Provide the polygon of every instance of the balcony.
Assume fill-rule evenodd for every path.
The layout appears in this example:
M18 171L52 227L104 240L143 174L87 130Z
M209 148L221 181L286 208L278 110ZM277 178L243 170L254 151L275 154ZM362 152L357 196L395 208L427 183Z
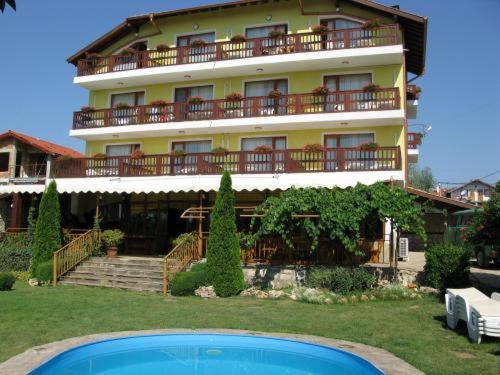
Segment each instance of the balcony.
M421 90L420 86L414 85L407 85L407 91L406 95L407 105L407 110L408 118L411 119L416 119L417 117L417 112L419 101Z
M334 148L321 151L305 151L301 149L274 150L264 151L234 151L222 153L204 153L182 154L147 155L137 158L131 156L96 158L81 158L57 161L53 163L52 175L57 178L116 177L176 176L197 175L218 175L227 170L234 174L270 174L324 172L393 171L401 169L400 151L398 147L377 147L368 149L352 148Z
M408 152L409 162L413 163L417 163L418 162L419 152L419 146L422 142L422 134L420 133L408 133L408 143L407 141L408 148Z
M99 139L117 133L124 137L172 135L190 131L195 134L220 131L235 132L254 130L257 125L266 126L266 130L288 130L301 129L307 123L317 127L332 127L337 123L345 125L345 120L362 125L389 125L402 123L404 115L400 109L399 89L395 88L387 88L374 92L365 92L361 90L333 92L325 96L318 96L310 93L282 95L276 98L264 97L254 97L237 100L222 99L187 103L167 103L159 105L148 105L132 107L82 111L74 113L71 135L85 139Z
M258 38L237 42L226 41L194 46L175 47L164 50L150 50L127 54L121 54L104 57L100 56L79 60L77 66L77 76L74 82L89 89L101 89L117 87L115 85L128 86L185 80L186 72L194 79L202 79L255 74L256 68L265 69L265 73L275 73L285 71L299 71L304 69L304 60L308 63L307 70L329 69L347 66L352 67L372 65L384 65L402 62L403 49L398 25L388 25L373 29L364 29L360 28L332 31L320 35L313 33L290 34L277 38Z
M47 164L23 164L21 165L10 165L8 173L7 173L9 177L1 179L1 182L15 184L34 184L42 181L46 179Z

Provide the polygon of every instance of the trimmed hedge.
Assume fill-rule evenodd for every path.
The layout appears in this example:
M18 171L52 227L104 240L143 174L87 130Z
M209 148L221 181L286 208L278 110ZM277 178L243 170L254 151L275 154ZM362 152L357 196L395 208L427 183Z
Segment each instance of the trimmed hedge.
M236 217L234 205L235 199L230 175L228 171L224 171L212 213L212 219L210 223L207 257L208 282L212 284L217 295L222 297L226 297L239 294L244 288L244 278L240 260L240 250L239 241L236 232Z
M195 290L202 286L207 285L207 278L206 263L201 263L193 266L190 272L180 272L175 275L172 283L171 294L177 296L185 296L194 295Z
M348 268L340 267L329 268L325 267L317 267L309 270L307 277L306 283L309 287L318 288L322 288L330 290L335 293L342 294L346 294L357 291L363 291L372 288L375 283L376 279L373 275L363 268L356 268L352 269Z
M11 290L16 280L16 278L14 274L9 272L1 272L0 275L0 291L4 291Z
M53 271L53 264L52 259L51 261L47 261L45 262L39 263L34 271L35 278L40 282L50 282L52 281Z
M31 250L27 247L15 247L11 246L7 247L0 246L0 272L7 271L26 271L29 269L31 257Z
M462 246L446 245L440 244L432 247L425 252L425 258L426 262L424 268L424 284L443 291L447 288L458 288L467 286L469 282L470 264L470 252Z

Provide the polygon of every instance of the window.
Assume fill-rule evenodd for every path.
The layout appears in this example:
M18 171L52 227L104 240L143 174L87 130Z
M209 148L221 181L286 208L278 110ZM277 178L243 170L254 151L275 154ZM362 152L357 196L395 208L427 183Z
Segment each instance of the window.
M328 148L353 148L358 147L363 144L366 143L374 142L374 134L342 134L340 135L329 135L325 136L325 146Z
M194 141L172 142L172 151L182 151L185 153L203 153L211 151L211 140L205 140L201 141Z
M375 156L375 151L362 151L357 148L361 145L367 143L374 142L374 134L338 134L336 135L326 135L324 141L325 147L329 149L326 153L326 161L325 166L326 170L335 170L339 169L352 170L369 169L374 166ZM349 150L342 151L330 150L339 148L348 148ZM343 164L339 165L339 160L343 160Z
M201 141L194 141L172 142L172 151L176 151L180 153L180 155L174 157L174 174L196 174L201 172L200 167L200 163L199 156L192 154L211 152L212 144L211 140L205 140ZM202 160L208 164L210 161L210 156L203 156ZM187 155L182 155L183 153ZM202 164L201 168L203 168Z
M257 137L255 138L243 138L241 141L241 151L253 151L256 147L261 146L267 146L275 150L286 150L286 137Z
M192 42L196 40L201 40L208 44L210 43L214 43L215 41L215 33L211 33L195 34L177 37L177 45L178 47L182 47L191 45Z
M189 47L193 41L201 41L205 42L206 46L192 47L183 49L180 58L184 63L199 63L204 62L211 61L215 60L215 45L213 44L215 41L215 33L206 33L202 34L195 34L183 36L177 38L177 47Z
M175 102L183 103L187 101L189 97L199 96L206 100L213 100L213 85L207 85L205 86L200 86L180 88L175 88Z
M134 151L138 149L140 149L140 144L121 144L119 145L110 145L106 146L106 155L113 157L118 156L128 156Z
M118 104L125 103L123 104L128 104L129 106L133 106L144 105L144 101L145 93L143 92L131 92L129 93L112 94L111 97L111 107L114 107Z
M200 103L188 103L180 107L181 111L180 116L186 120L200 120L212 118L214 103L209 101L213 99L213 85L208 85L206 86L201 86L182 88L175 88L175 102L180 103L186 103L190 97L198 96L204 99L204 101Z
M269 153L256 153L250 152L245 155L245 170L247 173L258 172L271 172L284 171L284 164L285 156L284 152L279 152L281 150L286 150L286 137L258 137L254 138L243 138L241 141L241 151L254 151L256 147L262 146L266 146L274 150L278 150L278 152Z
M360 22L350 20L341 18L336 18L332 19L327 19L321 20L321 24L326 26L331 30L340 30L344 29L357 28L361 27L362 23Z
M283 95L288 93L288 79L279 79L277 80L268 80L248 82L245 83L245 96L248 97L267 96L271 91L275 90L279 90Z
M4 153L0 153L0 172L7 172L9 169L9 163L10 153L6 152L2 152Z
M284 25L280 25L256 27L246 28L246 29L245 33L247 38L266 38L268 37L270 32L273 31L281 31L286 34L287 32L287 26L286 24Z
M332 91L340 91L361 90L363 87L372 82L372 78L370 72L365 74L352 74L342 75L328 76L324 77L324 84Z

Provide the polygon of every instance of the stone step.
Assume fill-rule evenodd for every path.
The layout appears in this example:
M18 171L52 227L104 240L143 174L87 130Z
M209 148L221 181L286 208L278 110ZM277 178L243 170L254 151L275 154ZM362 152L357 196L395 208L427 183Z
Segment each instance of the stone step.
M95 282L100 285L101 284L109 284L118 286L123 285L151 287L157 288L163 286L162 279L158 278L139 277L127 276L116 276L102 275L86 274L82 274L71 272L64 279L64 281L72 280L73 281Z
M115 283L110 281L104 280L83 280L63 279L60 283L64 285L76 285L80 286L101 287L122 289L136 291L158 292L162 292L162 285L134 284Z
M116 264L121 264L150 266L154 266L163 265L163 257L148 258L138 257L119 256L115 258L101 257L92 257L88 260L93 263Z
M75 269L72 273L75 274L89 274L105 276L123 276L142 277L159 279L163 279L163 268L155 269L140 269L124 267L103 267L95 266L87 264L83 264Z
M107 263L101 262L87 261L80 266L92 267L96 271L100 269L108 270L148 270L156 272L157 271L159 272L163 270L163 263L158 265L144 265L140 264L118 263Z

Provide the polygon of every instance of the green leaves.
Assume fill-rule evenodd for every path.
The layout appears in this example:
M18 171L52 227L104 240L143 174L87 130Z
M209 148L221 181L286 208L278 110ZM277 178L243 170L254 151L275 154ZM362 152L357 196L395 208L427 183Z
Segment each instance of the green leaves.
M391 220L401 230L410 230L418 234L422 239L426 239L422 209L414 203L415 198L407 193L401 187L388 185L384 183L377 183L369 186L360 184L353 188L347 189L306 188L302 189L292 188L284 192L278 197L269 197L256 211L264 215L258 223L255 217L252 221L252 227L257 228L257 237L268 235L279 235L292 250L293 248L292 238L296 234L301 233L306 235L310 241L311 251L317 248L320 238L325 237L331 240L340 242L349 252L359 253L358 245L362 223L374 214L381 220Z

